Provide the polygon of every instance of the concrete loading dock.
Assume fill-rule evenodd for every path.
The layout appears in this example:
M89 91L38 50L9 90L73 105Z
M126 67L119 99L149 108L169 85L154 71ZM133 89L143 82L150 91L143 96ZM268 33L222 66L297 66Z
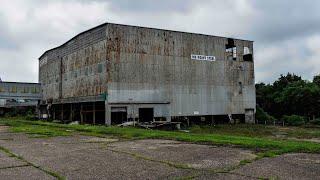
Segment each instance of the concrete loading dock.
M41 102L43 114L48 109L53 118L65 120L80 120L84 123L98 123L106 124L119 123L134 119L143 121L162 120L168 121L185 119L213 121L230 117L236 117L248 123L254 123L255 101L253 42L245 40L165 30L124 25L105 23L78 35L59 47L46 51L39 59L39 79L43 92L43 98Z

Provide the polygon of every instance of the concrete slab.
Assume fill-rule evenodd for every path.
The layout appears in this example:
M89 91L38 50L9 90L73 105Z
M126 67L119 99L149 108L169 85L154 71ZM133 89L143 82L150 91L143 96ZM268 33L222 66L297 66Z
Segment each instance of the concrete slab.
M11 138L11 140L0 140L0 145L23 157L28 161L64 176L69 179L173 179L181 177L195 177L195 179L256 179L260 177L275 177L281 179L317 179L320 175L320 154L290 154L284 155L274 158L267 158L259 160L241 167L229 173L213 173L207 169L221 169L239 164L242 159L251 159L255 157L251 151L237 148L212 146L191 144L167 140L148 140L126 141L120 142L112 137L98 138L78 135L67 137L41 138L29 138L26 134L6 133L0 133L0 138ZM0 154L0 164L11 165L21 165L16 163L5 154ZM185 164L200 170L183 169L170 166L165 163L156 161L168 161L174 164ZM14 168L10 168L0 173L6 175L12 172ZM29 170L33 173L34 169L22 168L18 171ZM19 179L18 173L13 179ZM128 151L132 155L124 153ZM140 156L134 156L135 153Z
M24 162L12 157L9 157L9 155L1 151L0 152L0 169L10 167L19 166L26 165L28 164Z
M297 153L293 154L287 154L283 155L273 158L265 158L254 162L244 166L232 172L243 174L250 176L271 178L280 179L290 179L294 180L309 179L311 180L320 179L320 154L312 154Z
M70 179L146 179L166 179L168 178L173 179L177 177L187 176L193 173L191 170L178 169L167 165L137 158L125 154L113 152L107 149L106 146L110 141L107 141L90 137L79 136L47 138L45 139L20 137L22 136L18 135L13 136L14 141L3 141L5 146L12 151L24 157L28 161L57 173Z
M112 149L134 153L154 159L158 160L167 161L174 163L185 164L192 168L201 169L222 169L238 165L241 160L249 159L254 159L256 156L250 150L246 150L238 148L222 147L203 145L183 143L182 142L167 140L159 140L153 139L151 140L141 140L126 142L119 142L111 144Z
M38 169L31 166L28 166L24 167L10 168L4 169L0 169L0 179L9 180L24 180L28 179L37 180L53 180L57 179L53 177Z

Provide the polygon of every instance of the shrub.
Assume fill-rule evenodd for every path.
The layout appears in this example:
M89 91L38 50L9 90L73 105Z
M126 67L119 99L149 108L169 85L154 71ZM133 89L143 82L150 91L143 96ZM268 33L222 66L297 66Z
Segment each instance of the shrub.
M267 123L273 123L276 119L272 116L270 115L261 108L259 107L257 107L256 110L256 115L255 115L257 120L259 121L257 122L262 122L267 121Z
M303 116L293 115L289 115L291 116L284 115L282 119L287 125L292 126L299 126L305 124L305 118Z

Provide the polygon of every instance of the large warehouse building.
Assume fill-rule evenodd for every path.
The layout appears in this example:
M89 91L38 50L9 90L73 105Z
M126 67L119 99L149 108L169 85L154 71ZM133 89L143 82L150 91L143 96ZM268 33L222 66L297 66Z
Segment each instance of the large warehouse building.
M78 120L83 123L104 124L115 124L134 119L141 121L167 121L183 119L203 120L218 119L222 117L236 117L247 123L254 123L255 101L255 90L253 48L253 42L245 40L183 32L133 26L106 23L79 34L59 47L46 51L39 59L39 79L43 92L43 98L41 102L43 109L47 109L52 118L68 121Z

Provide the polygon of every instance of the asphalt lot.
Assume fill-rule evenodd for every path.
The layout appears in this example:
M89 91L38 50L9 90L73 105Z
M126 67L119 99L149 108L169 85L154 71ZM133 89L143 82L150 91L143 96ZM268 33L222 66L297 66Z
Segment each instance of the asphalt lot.
M0 175L0 179L8 180L13 179L55 179L59 178L74 179L259 179L263 178L280 179L320 179L320 154L304 154L300 153L292 154L286 154L273 158L266 158L254 160L256 156L252 151L239 148L192 144L168 140L133 140L135 141L122 140L112 137L105 137L101 138L78 135L63 137L39 138L32 138L25 134L19 133L10 133L5 126L0 126ZM245 161L254 161L250 163L239 163Z

